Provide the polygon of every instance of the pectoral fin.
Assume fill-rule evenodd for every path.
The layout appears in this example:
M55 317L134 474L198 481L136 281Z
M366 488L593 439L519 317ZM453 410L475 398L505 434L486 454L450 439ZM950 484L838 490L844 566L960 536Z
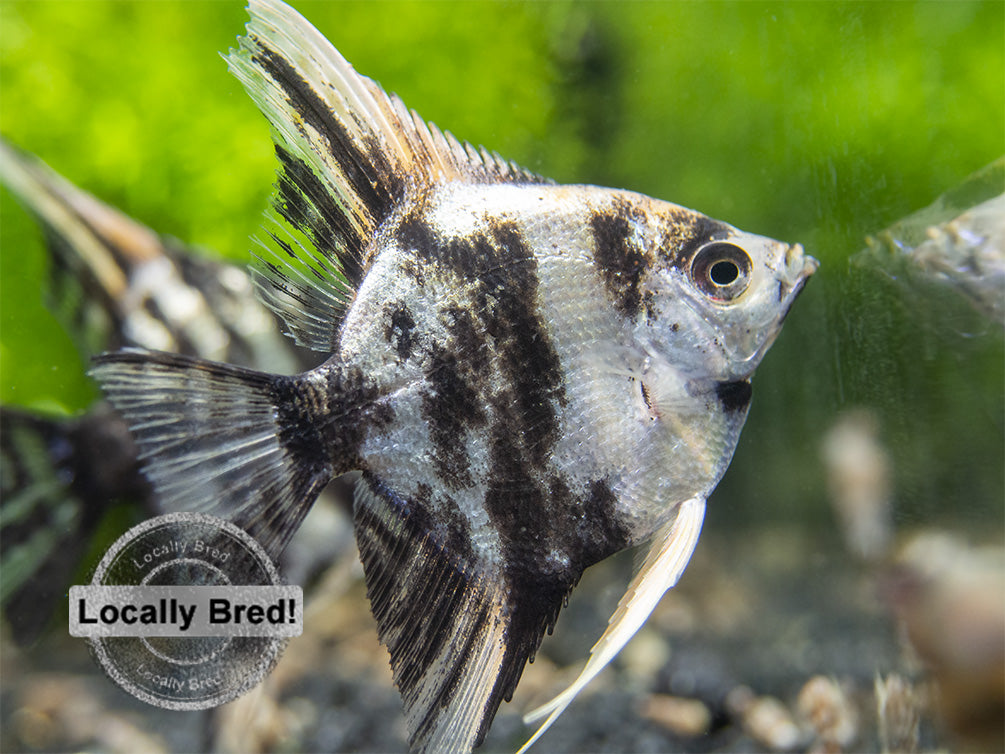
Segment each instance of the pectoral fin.
M578 677L569 687L550 702L526 715L523 721L530 723L547 716L545 721L534 735L517 753L522 754L545 732L585 686L612 660L645 622L665 592L675 585L689 561L699 536L705 509L705 499L693 498L681 504L674 519L657 532L653 539L649 552L610 620L606 631L592 649L590 658Z

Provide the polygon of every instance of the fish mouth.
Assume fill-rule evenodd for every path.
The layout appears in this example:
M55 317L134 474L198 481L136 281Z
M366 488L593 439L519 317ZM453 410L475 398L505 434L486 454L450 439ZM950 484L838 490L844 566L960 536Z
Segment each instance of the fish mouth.
M785 275L779 280L779 302L785 302L785 307L776 321L776 328L780 328L789 313L793 304L811 277L819 268L820 264L818 260L813 257L806 255L801 244L797 243L789 246L785 256ZM777 329L768 344L772 342L777 333Z
M801 244L796 243L789 246L785 254L785 279L781 282L788 283L789 289L788 294L793 300L805 285L808 280L818 269L820 265L819 261L812 256L806 255Z
M730 380L746 380L751 376L781 332L782 326L795 302L811 277L818 269L820 265L818 260L805 254L802 246L798 243L789 246L785 254L783 271L778 277L778 301L784 306L775 318L764 325L770 332L757 349L730 373Z

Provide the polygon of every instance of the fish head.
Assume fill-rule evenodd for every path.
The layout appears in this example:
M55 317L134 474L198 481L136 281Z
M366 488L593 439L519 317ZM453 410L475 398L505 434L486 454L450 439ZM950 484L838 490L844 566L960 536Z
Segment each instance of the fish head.
M646 314L636 322L636 337L649 357L673 366L677 373L685 378L730 383L748 380L774 341L791 306L818 264L799 244L790 244L742 231L689 210L674 206L657 213L654 237L660 245L651 258L654 265L643 284L643 299L646 303Z

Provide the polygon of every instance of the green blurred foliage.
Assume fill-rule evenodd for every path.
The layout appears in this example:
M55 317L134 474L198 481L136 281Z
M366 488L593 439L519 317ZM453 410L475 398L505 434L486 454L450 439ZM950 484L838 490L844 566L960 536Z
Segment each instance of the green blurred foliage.
M947 302L905 296L879 271L850 270L848 260L871 234L926 204L1005 151L1005 15L1002 2L735 3L498 3L394 2L296 3L357 67L444 128L563 182L584 182L630 188L693 207L754 232L803 243L823 263L755 380L754 406L734 463L711 508L712 520L742 523L766 516L829 519L817 456L820 437L840 411L862 404L876 411L897 465L897 509L910 521L961 515L965 521L1001 520L1003 494L1003 349L1001 331ZM0 132L85 188L151 226L234 260L244 259L274 179L268 127L216 53L232 46L246 19L241 2L32 2L0 2ZM5 402L67 412L83 410L97 395L72 344L41 304L46 262L36 229L4 192L0 197L0 397Z

